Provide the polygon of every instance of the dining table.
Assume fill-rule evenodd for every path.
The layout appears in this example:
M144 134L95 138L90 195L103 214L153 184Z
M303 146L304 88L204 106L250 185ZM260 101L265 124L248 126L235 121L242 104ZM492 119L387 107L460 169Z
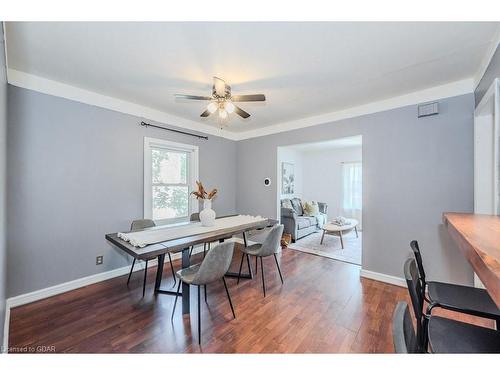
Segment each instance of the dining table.
M134 245L124 239L129 232L117 232L105 234L105 239L117 248L138 260L146 260L157 259L157 265L154 289L154 294L178 295L182 297L182 310L183 314L189 314L190 310L190 292L188 284L182 282L182 290L178 294L175 290L162 289L161 287L165 256L168 253L182 253L181 258L181 267L186 268L191 266L191 260L190 253L191 247L206 243L219 242L223 242L237 235L242 235L244 247L248 244L247 233L251 231L258 231L274 225L279 222L274 219L256 217L256 219L246 223L233 225L229 224L223 227L217 226L212 229L206 227L202 233L189 234L189 226L200 225L202 224L190 222L169 228L171 233L179 232L179 235L164 241L148 244L142 247ZM240 278L253 278L252 271L248 257L247 259L248 273L242 273ZM140 232L151 231L157 231L162 227L153 227L145 229ZM238 277L238 272L228 272L225 277ZM236 217L241 215L224 216L226 218ZM223 217L217 219L223 219Z

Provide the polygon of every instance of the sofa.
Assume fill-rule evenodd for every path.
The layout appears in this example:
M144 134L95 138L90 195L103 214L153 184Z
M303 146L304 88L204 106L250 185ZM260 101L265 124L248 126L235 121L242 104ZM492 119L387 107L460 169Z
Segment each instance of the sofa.
M284 233L290 233L294 243L296 240L315 232L323 227L323 226L327 221L327 204L325 203L318 202L319 214L314 216L305 216L302 202L300 198L295 198L291 199L281 199L281 222L284 226Z

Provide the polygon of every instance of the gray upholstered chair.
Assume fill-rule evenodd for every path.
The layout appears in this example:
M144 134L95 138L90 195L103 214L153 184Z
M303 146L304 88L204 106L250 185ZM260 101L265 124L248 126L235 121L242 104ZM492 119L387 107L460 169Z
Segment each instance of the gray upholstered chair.
M262 258L273 255L277 266L282 285L283 283L283 279L278 260L277 261L276 252L281 244L281 238L283 233L284 225L280 224L273 227L262 244L253 244L242 249L242 256L240 264L237 283L239 283L242 269L243 261L246 255L249 264L250 264L249 257L251 255L256 257L256 275L257 271L258 259L260 258L261 269L264 298L266 295L265 281L264 274L263 262Z
M200 213L192 213L190 216L190 222L193 222L200 221L199 214ZM206 253L206 251L210 250L211 245L210 241L209 243L204 243L203 246L203 257L205 257ZM190 252L189 254L190 258L194 249L194 246L191 246Z
M209 251L201 263L177 271L177 275L182 282L191 285L196 285L198 290L198 336L200 346L201 344L201 323L200 286L205 286L205 302L206 300L206 285L222 279L234 319L236 318L229 291L224 276L230 267L234 250L234 242L224 242L219 244ZM181 284L183 283L179 282L173 308L171 319L173 319Z
M409 312L408 304L405 302L398 302L393 315L393 326L392 324L393 341L395 352L404 354L413 353L419 353L418 347L418 343L412 322L412 319Z
M149 228L157 226L154 221L150 219L139 219L135 220L131 223L131 227L130 231L133 232L140 231ZM147 258L144 270L143 289L143 298L145 294L146 279L147 275L148 263L149 259ZM169 258L170 266L174 281L174 286L176 283L176 278L170 253L167 253ZM136 258L134 258L128 277L127 281L127 285L128 285L133 271L136 260Z

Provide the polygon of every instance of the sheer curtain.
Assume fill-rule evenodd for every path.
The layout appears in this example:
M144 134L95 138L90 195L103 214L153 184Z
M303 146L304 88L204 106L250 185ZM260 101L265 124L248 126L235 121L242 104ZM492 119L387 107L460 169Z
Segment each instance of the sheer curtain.
M359 223L358 229L362 228L362 162L345 162L342 164L343 180L342 216L356 219Z

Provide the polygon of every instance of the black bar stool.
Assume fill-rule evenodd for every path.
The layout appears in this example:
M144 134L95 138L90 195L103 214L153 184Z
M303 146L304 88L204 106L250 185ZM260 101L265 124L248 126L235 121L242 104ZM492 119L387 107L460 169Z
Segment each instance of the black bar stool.
M500 331L486 328L441 317L429 315L423 313L424 294L419 276L415 259L409 257L404 265L404 272L412 304L416 319L418 347L420 351L427 351L428 347L432 353L500 353Z
M427 310L427 314L431 314L433 308L438 307L467 314L495 320L497 330L500 330L500 310L485 289L433 281L427 283L420 250L417 240L412 240L410 246L414 254L418 269L419 277L423 291L424 298L429 304ZM427 297L425 292L427 288Z

